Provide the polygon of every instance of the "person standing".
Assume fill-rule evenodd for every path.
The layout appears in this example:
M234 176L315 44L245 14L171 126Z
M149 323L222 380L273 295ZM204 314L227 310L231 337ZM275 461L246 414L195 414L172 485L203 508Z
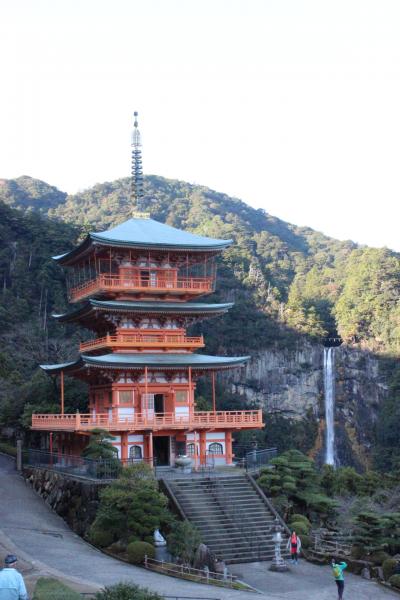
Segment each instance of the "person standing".
M344 577L343 572L347 567L347 563L343 561L343 562L338 563L332 558L331 564L333 571L333 576L334 576L338 591L338 600L342 600L344 591Z
M300 537L296 534L296 531L292 531L292 533L290 537L289 538L287 545L287 550L290 550L290 555L292 564L297 564L298 562L298 557L300 553L301 547L301 541Z
M24 581L22 575L16 570L17 558L15 555L9 554L5 557L4 563L4 567L0 572L0 600L29 600Z

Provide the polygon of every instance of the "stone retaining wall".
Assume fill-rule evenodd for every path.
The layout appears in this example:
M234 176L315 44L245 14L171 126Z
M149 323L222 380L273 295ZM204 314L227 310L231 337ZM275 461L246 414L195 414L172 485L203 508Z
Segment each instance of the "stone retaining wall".
M23 473L27 483L31 484L33 488L46 502L54 511L64 519L72 530L80 536L84 537L95 518L97 509L99 504L99 493L107 484L78 479L59 473L53 471L40 468L24 467Z

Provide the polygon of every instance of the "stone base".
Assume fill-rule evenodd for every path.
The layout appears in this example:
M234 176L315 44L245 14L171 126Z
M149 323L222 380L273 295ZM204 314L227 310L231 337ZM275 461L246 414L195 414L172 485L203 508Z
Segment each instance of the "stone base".
M278 563L274 561L273 561L270 566L269 569L270 571L279 572L286 572L290 570L287 564L283 561Z

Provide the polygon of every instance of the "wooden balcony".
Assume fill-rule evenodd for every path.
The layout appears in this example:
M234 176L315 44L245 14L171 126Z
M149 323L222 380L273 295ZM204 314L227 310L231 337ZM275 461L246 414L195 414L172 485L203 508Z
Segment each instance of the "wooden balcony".
M213 291L214 281L213 277L187 277L179 278L174 281L169 281L165 278L157 277L151 279L138 277L121 277L117 275L100 275L93 279L85 282L71 288L69 292L69 300L72 302L77 302L92 295L99 294L116 294L127 293L164 295L196 296L209 293Z
M84 353L89 352L106 349L119 350L133 350L138 351L160 349L166 351L170 350L174 351L179 350L184 350L191 351L196 348L201 348L205 346L203 336L194 337L190 337L183 335L169 334L147 333L143 334L108 335L104 337L89 341L80 344L80 352Z
M32 414L32 430L83 432L99 428L114 432L127 431L139 431L148 430L155 431L176 429L193 430L205 429L210 430L218 428L237 429L254 429L263 427L261 409L251 411L240 411L196 412L186 416L178 416L173 413L157 413L153 414L139 413L120 419L111 419L108 414L99 414L95 415L87 414Z

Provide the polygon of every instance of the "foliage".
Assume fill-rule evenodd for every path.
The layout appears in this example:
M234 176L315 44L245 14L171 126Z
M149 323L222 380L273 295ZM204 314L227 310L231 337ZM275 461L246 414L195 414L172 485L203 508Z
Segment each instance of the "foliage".
M155 549L153 545L147 542L141 541L136 541L129 543L126 550L127 552L129 562L133 564L143 564L146 554L148 558L155 558Z
M324 465L322 471L321 485L325 492L330 496L350 496L354 495L359 496L372 496L377 490L385 488L391 483L391 480L383 474L373 471L367 471L362 474L358 473L353 467L340 467L335 469L330 465Z
M81 595L71 589L61 582L56 579L40 577L37 582L34 591L33 600L54 600L58 598L63 598L63 600L81 600Z
M400 574L395 574L390 577L389 582L392 586L398 589L400 589Z
M308 535L309 531L309 527L307 525L304 521L292 521L290 524L290 529L296 532L299 536Z
M155 529L160 529L169 525L172 520L172 516L167 509L167 498L159 491L157 482L152 474L140 464L136 464L122 470L120 477L100 492L100 502L96 517L89 534L96 530L109 532L112 536L111 542L119 540L127 541L151 539Z
M326 519L334 511L336 503L322 492L318 472L314 462L297 450L289 450L271 461L272 468L263 469L258 482L262 489L274 499L278 499L278 505L284 508L284 513L287 517L294 508L310 515L315 513L322 519Z
M107 587L103 590L99 592L95 595L96 600L162 600L162 596L145 588L129 583L120 583L113 586Z
M99 428L91 430L90 440L88 444L82 452L82 457L89 459L99 460L98 459L116 460L118 457L117 449L111 444L111 440L115 438L105 430Z
M400 472L400 429L399 425L400 421L400 368L397 367L392 374L390 384L388 397L381 408L379 419L376 426L376 445L374 453L375 464L380 469L384 471L390 470Z
M92 544L101 548L104 548L110 546L114 540L114 536L112 531L103 529L102 530L98 524L90 528L89 535L89 539Z
M387 581L389 580L391 576L395 574L396 568L398 564L398 560L391 558L387 558L382 564L382 565L384 580Z
M354 545L365 549L368 554L372 555L377 552L385 550L392 555L400 551L400 512L385 512L380 514L377 512L362 511L356 516L354 526Z
M178 559L183 563L192 565L194 560L196 551L201 542L200 534L197 530L189 521L186 520L182 522L175 522L167 538L168 548L172 555Z

